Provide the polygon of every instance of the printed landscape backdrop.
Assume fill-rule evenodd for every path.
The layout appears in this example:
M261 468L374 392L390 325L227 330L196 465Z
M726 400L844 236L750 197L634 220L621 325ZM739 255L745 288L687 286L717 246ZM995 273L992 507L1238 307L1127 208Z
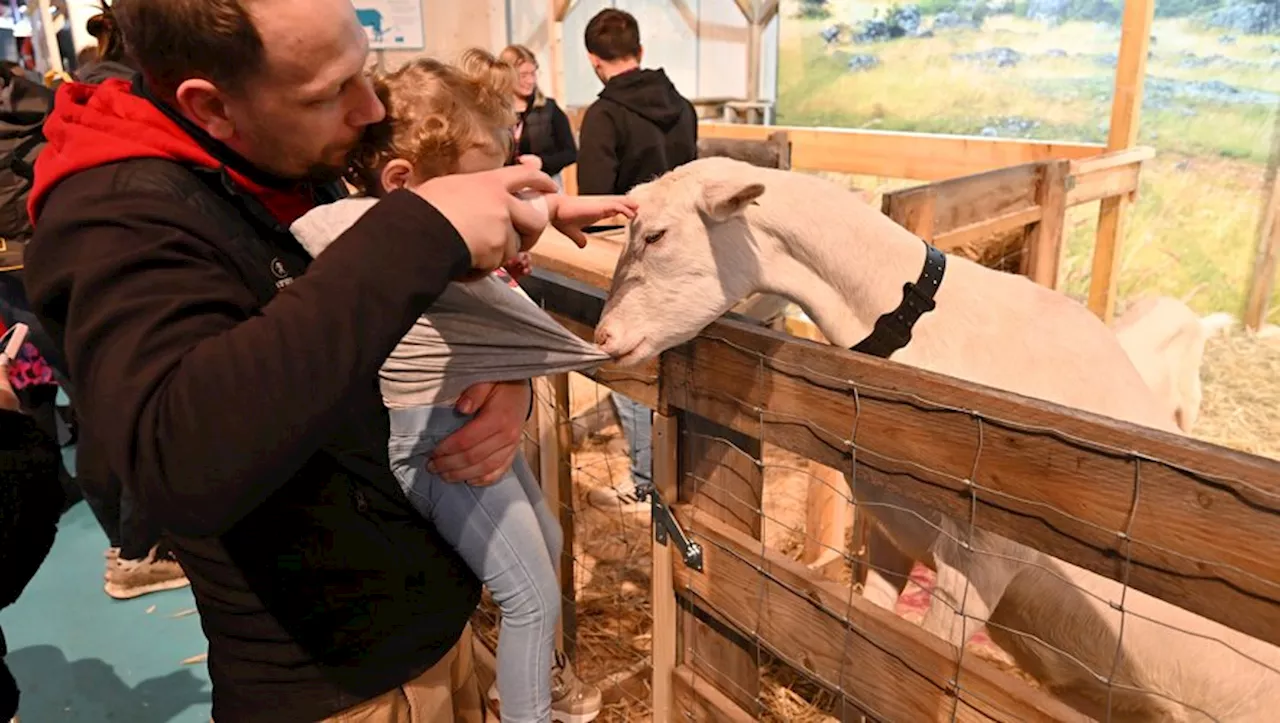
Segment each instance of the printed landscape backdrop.
M1119 40L1122 0L928 0L898 4L850 0L790 0L782 4L777 95L777 123L790 125L847 127L1020 138L1106 142ZM1157 148L1158 156L1145 170L1140 200L1130 220L1120 275L1120 300L1148 293L1165 293L1187 299L1198 311L1242 312L1260 229L1269 161L1273 170L1280 145L1280 0L1157 0L1139 142ZM1069 294L1086 294L1097 210L1096 204L1072 210L1063 282ZM1269 322L1280 323L1279 297L1272 302ZM861 187L885 183L885 179L850 179Z

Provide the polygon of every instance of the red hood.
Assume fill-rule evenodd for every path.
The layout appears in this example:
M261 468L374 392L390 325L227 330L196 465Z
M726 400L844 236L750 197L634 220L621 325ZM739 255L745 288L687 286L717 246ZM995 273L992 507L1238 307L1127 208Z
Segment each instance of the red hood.
M132 159L160 158L217 170L225 166L173 120L149 100L134 93L130 81L111 78L100 85L64 83L57 92L55 107L45 122L44 131L48 143L40 153L35 164L36 180L29 196L28 211L34 223L49 192L63 180L78 173L103 165ZM226 169L242 189L256 197L283 225L288 226L315 205L310 189L302 184L291 190L272 189L254 182L231 168Z

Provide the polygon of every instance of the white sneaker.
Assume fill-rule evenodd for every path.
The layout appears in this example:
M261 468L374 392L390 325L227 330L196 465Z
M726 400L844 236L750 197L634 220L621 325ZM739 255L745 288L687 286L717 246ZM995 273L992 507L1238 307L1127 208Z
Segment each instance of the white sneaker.
M555 651L552 672L552 691L551 720L555 723L590 723L598 717L603 705L602 693L597 687L578 678L566 656L560 651ZM488 691L487 696L494 710L500 715L500 698L495 680Z

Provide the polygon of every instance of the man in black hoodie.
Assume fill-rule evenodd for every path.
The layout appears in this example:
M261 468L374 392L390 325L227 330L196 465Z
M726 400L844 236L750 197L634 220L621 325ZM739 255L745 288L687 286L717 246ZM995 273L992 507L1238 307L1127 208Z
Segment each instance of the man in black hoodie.
M587 110L581 127L578 163L578 184L581 195L626 194L635 186L653 179L696 158L697 118L693 105L680 94L662 69L641 69L643 50L636 18L624 11L606 8L592 18L585 29L585 45L594 70L605 86L596 102Z
M624 11L606 8L593 17L585 29L585 43L592 66L605 87L584 116L580 133L577 177L580 194L626 194L633 188L697 158L697 116L692 104L682 97L662 69L641 69L643 50L636 18ZM650 509L645 501L652 477L651 445L653 412L631 399L616 393L611 395L630 448L631 484L608 490L595 490L589 498L593 505L642 514Z

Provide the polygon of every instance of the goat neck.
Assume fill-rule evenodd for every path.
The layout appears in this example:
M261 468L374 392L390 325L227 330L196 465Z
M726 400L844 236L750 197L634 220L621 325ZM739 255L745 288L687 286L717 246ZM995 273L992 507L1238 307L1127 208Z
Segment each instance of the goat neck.
M773 243L762 244L765 262L761 265L765 290L791 299L801 306L831 343L849 349L870 335L878 318L896 309L902 301L904 283L917 281L926 257L925 243L858 199L821 181L804 182L774 184L754 210L753 225ZM808 209L803 214L795 213L796 208Z

